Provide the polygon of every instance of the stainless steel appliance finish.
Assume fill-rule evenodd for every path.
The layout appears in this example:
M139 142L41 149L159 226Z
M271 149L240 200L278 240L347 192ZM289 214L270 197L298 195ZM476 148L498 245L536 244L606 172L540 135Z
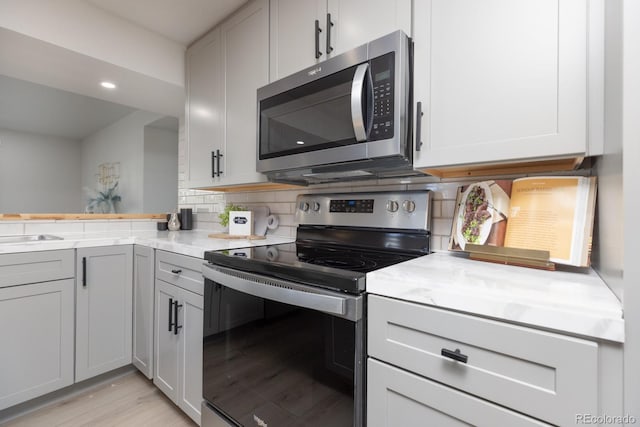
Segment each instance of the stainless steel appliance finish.
M231 250L206 252L203 273L205 278L203 356L203 411L202 426L209 427L221 422L236 425L365 426L365 401L366 311L365 296L367 272L429 253L430 192L426 191L401 192L375 192L299 195L296 206L297 234L295 243Z
M258 89L257 171L266 173L272 181L303 183L325 182L337 179L356 179L365 177L415 175L412 168L411 113L410 95L412 74L410 57L412 51L410 39L400 30Z
M382 223L384 228L399 229L430 230L430 193L418 190L416 191L343 193L339 194L308 194L300 195L297 199L297 208L295 214L296 223L312 225L317 224L352 227L381 227ZM371 211L363 215L353 215L363 205L371 206Z

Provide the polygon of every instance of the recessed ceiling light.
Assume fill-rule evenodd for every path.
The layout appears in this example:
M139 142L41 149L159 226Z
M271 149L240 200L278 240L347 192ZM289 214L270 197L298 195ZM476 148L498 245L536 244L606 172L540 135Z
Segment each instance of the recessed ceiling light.
M108 89L115 89L116 87L117 86L113 83L108 81L104 81L100 83L101 86Z

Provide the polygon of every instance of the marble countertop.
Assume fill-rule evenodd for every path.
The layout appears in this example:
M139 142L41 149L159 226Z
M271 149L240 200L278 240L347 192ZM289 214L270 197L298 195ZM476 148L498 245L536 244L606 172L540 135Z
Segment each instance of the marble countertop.
M622 305L600 277L592 269L587 272L548 271L476 261L445 252L439 252L372 272L367 274L367 292L398 299L508 321L515 323L616 342L624 342L624 325Z
M229 239L209 238L208 234L214 233L210 230L168 231L118 231L91 233L51 233L64 238L61 240L38 241L22 243L0 243L0 254L64 249L131 244L137 244L199 258L204 258L205 251L268 245L293 242L293 238L278 236L268 236L263 240Z

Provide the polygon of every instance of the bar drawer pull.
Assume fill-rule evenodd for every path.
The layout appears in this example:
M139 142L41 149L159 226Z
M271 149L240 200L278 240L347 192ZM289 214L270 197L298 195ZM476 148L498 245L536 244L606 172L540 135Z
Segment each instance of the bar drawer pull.
M83 287L87 287L87 259L88 258L84 257L82 259L82 285Z
M182 325L178 325L178 310L183 307L183 305L178 303L177 299L174 303L174 321L173 325L174 329L174 335L178 335L178 330L182 328Z
M460 349L455 349L455 351L452 351L445 348L441 349L441 355L448 358L455 360L462 363L467 363L468 359L468 356L461 353Z
M179 274L183 271L180 269L173 269L170 271L174 274Z

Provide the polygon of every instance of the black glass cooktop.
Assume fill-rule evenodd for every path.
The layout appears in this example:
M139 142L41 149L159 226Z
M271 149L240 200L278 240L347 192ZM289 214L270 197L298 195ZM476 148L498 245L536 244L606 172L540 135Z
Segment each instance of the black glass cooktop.
M248 248L207 252L204 256L206 260L213 264L249 273L254 273L310 285L353 293L359 293L365 291L365 276L368 272L414 258L420 254L397 253L353 248L344 248L290 243L276 245Z

